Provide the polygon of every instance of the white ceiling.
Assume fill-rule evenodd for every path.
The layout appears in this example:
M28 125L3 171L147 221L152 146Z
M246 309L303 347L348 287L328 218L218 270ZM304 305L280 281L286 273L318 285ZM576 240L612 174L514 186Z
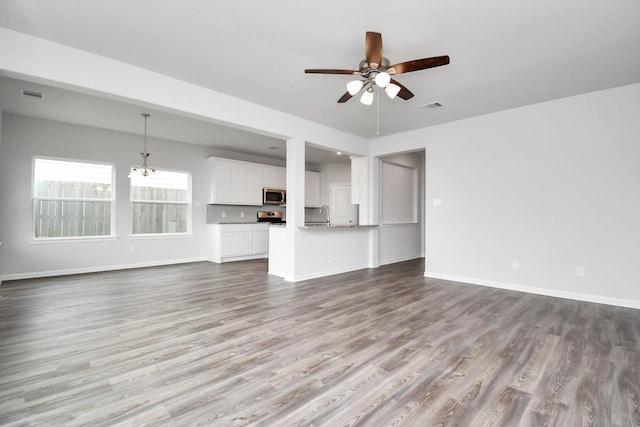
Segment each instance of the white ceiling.
M77 0L3 0L0 4L0 26L33 35L149 69L366 138L376 138L376 103L368 108L359 103L357 97L344 104L336 104L350 78L343 75L306 75L304 68L329 68L356 69L364 54L365 31L377 31L383 34L384 55L393 63L433 56L450 55L450 65L401 75L395 77L416 95L410 100L379 98L380 136L592 91L640 82L640 0L498 1L455 0L447 1L378 1L357 2L326 0L321 2L248 0L223 2L156 0L123 0L101 1ZM163 129L167 138L209 145L224 144L234 146L244 139L250 150L283 142L220 127L211 123L194 124L192 119L162 117L174 130ZM139 126L139 108L113 104L122 109L119 117L110 117L106 103L93 115L85 108L68 114L98 127L100 121L130 118L132 127ZM445 105L441 109L423 110L419 106L436 101ZM179 134L191 128L189 136Z

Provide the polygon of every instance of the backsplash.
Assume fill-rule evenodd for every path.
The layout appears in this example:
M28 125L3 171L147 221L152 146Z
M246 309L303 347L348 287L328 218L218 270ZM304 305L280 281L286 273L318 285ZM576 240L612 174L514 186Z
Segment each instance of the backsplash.
M305 223L312 222L320 222L328 220L327 215L326 209L320 212L320 208L314 207L315 208L305 207Z
M237 223L242 222L253 223L257 222L257 211L279 211L283 212L283 215L286 219L286 207L282 206L249 206L227 205L219 205L209 204L207 207L207 223Z

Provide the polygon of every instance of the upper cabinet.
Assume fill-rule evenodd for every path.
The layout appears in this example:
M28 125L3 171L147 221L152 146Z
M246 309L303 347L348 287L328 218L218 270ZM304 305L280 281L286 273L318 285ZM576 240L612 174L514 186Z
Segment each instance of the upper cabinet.
M282 189L286 188L286 168L221 158L211 157L208 159L209 171L209 187L210 191L209 204L249 205L262 206L262 192L264 187Z
M209 187L210 191L209 202L214 203L228 204L232 203L232 168L233 162L224 159L212 158L208 158L209 176Z
M263 206L263 188L286 189L286 168L215 157L209 157L208 161L209 165L209 182L210 194L208 203L213 204L246 205ZM320 184L321 174L317 172L305 171L305 206L312 207L321 207Z
M263 187L265 187L263 180L264 172L263 165L247 163L247 181L246 185L247 191L247 204L262 206L263 199L262 195Z
M321 206L320 199L320 180L321 174L316 172L309 171L305 171L305 207L317 207Z
M267 188L278 189L286 189L286 168L273 166L263 165L263 187Z

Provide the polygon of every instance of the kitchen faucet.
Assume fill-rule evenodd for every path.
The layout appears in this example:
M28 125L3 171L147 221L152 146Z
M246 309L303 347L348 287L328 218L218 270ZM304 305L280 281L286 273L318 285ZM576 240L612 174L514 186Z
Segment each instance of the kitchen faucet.
M320 208L319 213L322 214L323 210L327 209L326 210L326 223L329 224L330 222L329 206L328 205L324 205Z

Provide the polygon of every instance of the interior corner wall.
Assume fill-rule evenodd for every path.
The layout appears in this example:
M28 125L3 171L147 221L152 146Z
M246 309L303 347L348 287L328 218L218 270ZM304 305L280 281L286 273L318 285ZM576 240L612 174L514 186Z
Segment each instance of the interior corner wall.
M395 135L373 142L372 155L378 155L388 146L426 148L426 275L448 279L582 300L640 308L640 269L640 220L640 143L640 83L533 105ZM441 199L441 206L433 206L433 199Z
M2 156L0 160L0 234L2 241L2 255L0 259L0 274L6 279L83 272L201 260L206 259L206 204L208 195L207 162L210 148L153 138L149 138L150 162L153 167L190 172L192 177L192 236L153 238L130 237L129 221L129 181L127 177L130 167L139 163L142 136L9 114L5 114L2 129ZM116 170L116 214L115 223L116 239L62 242L34 243L32 237L31 195L32 161L34 155L114 163Z

